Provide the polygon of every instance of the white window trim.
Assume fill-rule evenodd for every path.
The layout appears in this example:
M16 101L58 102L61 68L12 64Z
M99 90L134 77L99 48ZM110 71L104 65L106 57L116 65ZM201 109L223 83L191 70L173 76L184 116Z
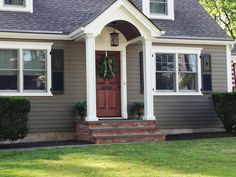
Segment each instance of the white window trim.
M154 90L153 94L156 95L161 96L161 95L165 96L182 95L203 95L202 90L201 92L202 87L201 68L201 59L200 59L202 48L193 48L187 47L189 48L183 47L177 47L159 46L153 46L153 69L152 67L153 74L153 78L152 78L154 89L152 90ZM178 87L176 91L164 91L156 90L156 59L155 54L157 53L161 53L180 54L196 54L197 56L197 78L198 84L197 86L198 90L193 92L194 91L180 91L179 92ZM178 60L175 60L176 64L176 68L178 69ZM178 77L175 78L177 78L176 83L178 83ZM176 57L177 59L177 56Z
M142 2L142 6L143 12L146 16L152 19L157 19L170 20L174 20L174 0L167 0L168 6L168 13L167 15L163 14L151 14L150 11L150 0L143 0Z
M19 50L19 75L19 91L8 91L0 90L0 96L53 96L53 94L51 92L52 81L51 78L51 54L50 54L53 43L48 43L28 42L16 42L0 41L0 49L14 49ZM23 51L24 49L37 50L46 50L47 52L47 64L46 62L47 68L47 86L46 91L24 91L23 86Z
M25 6L7 5L4 4L4 0L0 0L0 11L8 11L23 12L28 12L33 13L33 0L25 0Z

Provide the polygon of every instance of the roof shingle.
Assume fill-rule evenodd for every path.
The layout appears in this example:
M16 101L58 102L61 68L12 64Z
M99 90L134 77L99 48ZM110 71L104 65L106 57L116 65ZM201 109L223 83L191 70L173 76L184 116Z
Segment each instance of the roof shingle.
M114 0L66 0L34 0L34 13L10 12L0 12L0 31L29 32L59 33L68 34L80 27L83 27L87 24L92 21L112 4L114 3ZM156 25L167 33L162 37L181 38L207 38L229 40L231 39L226 33L203 8L198 2L198 0L175 0L175 20L152 20ZM142 0L136 0L136 4L141 4L137 2Z

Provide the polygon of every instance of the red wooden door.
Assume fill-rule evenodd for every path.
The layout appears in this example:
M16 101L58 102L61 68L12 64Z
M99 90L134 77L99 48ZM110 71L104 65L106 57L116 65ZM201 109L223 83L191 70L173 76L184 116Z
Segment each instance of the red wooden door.
M120 117L121 115L121 105L120 84L120 52L107 52L107 56L114 59L116 63L116 71L115 75L116 76L111 79L105 79L101 77L97 74L96 77L96 84L97 109L97 116L100 117ZM101 57L106 56L106 52L104 51L97 51L96 54L96 63L98 62Z

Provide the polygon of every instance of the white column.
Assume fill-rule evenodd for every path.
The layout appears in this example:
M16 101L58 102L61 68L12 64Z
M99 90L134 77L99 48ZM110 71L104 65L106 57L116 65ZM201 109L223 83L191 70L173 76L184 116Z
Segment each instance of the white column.
M121 100L122 116L124 118L128 118L127 109L127 76L126 59L126 49L121 51Z
M231 54L231 45L227 45L226 48L226 55L227 59L226 57L227 65L227 90L228 92L232 92L233 91L232 84L232 66L231 59L232 61Z
M86 121L98 121L96 110L96 69L95 49L95 40L96 36L89 34L88 33L85 37L86 43L86 70L87 96L87 114Z
M156 120L156 119L154 115L154 111L153 94L152 75L152 42L151 38L144 38L143 41L143 57L144 75L144 120Z

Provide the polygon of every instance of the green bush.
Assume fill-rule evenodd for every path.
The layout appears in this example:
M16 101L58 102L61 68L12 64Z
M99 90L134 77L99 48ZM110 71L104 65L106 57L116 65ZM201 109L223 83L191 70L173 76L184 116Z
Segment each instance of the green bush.
M28 114L31 108L31 104L30 101L24 98L16 97L0 97L0 141L15 141L19 139L22 139L26 136L28 132Z
M212 100L215 106L217 114L221 119L223 123L226 130L230 132L235 132L236 130L236 93L216 93L212 95Z

